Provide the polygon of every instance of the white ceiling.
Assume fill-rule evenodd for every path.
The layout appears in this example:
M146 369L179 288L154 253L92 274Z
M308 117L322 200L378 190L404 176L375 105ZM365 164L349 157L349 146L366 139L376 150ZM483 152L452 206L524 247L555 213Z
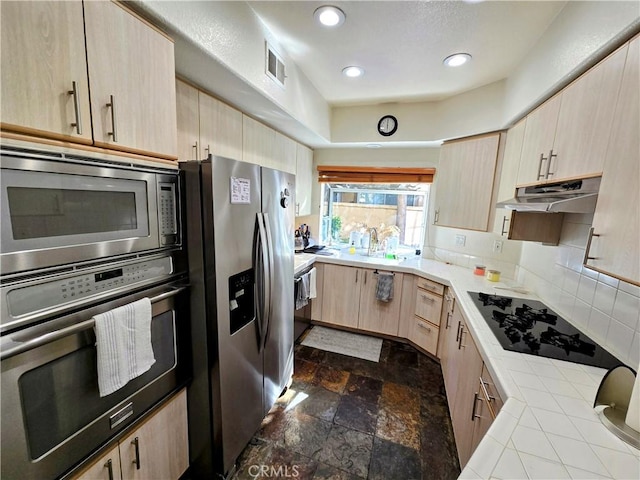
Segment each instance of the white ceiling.
M494 82L508 76L545 31L566 2L562 1L489 1L481 2L449 1L323 1L252 1L248 2L296 64L331 105L349 105L407 101L438 100ZM338 6L346 13L346 21L339 27L330 30L315 23L313 13L319 6L328 4ZM447 68L441 63L445 57L455 52L468 52L474 57L471 62L459 68ZM365 68L365 76L354 79L345 78L340 71L347 65L357 65Z

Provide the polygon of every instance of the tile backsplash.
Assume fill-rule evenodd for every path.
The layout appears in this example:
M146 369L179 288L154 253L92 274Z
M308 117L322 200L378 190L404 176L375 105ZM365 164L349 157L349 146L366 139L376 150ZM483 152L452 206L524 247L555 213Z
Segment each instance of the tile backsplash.
M583 267L582 263L589 229L592 223L593 214L566 214L559 246L552 247L530 242L523 242L519 264L516 268L516 278L518 282L534 292L553 309L571 321L582 330L632 368L637 369L640 362L640 287L638 287Z
M501 270L503 278L512 278L541 298L543 302L569 320L617 357L635 370L640 362L640 288L586 268L582 265L588 234L594 214L565 214L559 246L547 246L534 242L504 241L502 254L491 251L493 242L504 238L492 232L477 232L432 226L427 231L423 256L429 258L473 269L476 264L484 264L489 268ZM463 234L466 238L465 246L454 246L456 234Z

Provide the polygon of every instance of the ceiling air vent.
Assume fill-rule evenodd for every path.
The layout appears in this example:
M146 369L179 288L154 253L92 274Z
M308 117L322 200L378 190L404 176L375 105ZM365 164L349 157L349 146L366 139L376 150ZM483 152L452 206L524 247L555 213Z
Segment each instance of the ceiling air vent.
M270 45L266 42L266 74L280 86L284 87L285 77L286 79L285 70L285 66L281 58Z

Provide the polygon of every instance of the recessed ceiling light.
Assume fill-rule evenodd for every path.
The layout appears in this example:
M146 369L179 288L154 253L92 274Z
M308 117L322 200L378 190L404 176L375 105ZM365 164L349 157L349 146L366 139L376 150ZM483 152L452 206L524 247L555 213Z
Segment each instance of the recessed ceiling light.
M342 10L337 7L333 6L322 6L314 11L314 17L321 25L329 27L336 27L341 25L345 20L346 16Z
M472 58L470 54L466 53L457 53L446 57L442 62L447 66L451 67L455 67L460 66L468 62Z
M364 74L364 69L360 67L356 66L350 66L343 68L342 72L345 76L353 78L361 76Z

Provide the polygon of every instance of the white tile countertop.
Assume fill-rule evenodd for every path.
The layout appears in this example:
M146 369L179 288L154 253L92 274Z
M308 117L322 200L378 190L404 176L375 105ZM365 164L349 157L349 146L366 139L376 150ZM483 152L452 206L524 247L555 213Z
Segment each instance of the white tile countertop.
M606 370L599 368L504 350L475 306L467 291L481 291L486 293L542 300L535 296L506 290L499 290L494 287L519 287L511 280L491 282L474 274L470 269L421 258L394 260L356 255L316 256L308 254L296 254L306 256L296 260L296 271L317 262L374 268L410 273L450 286L467 320L472 336L505 403L503 407L461 474L462 479L584 479L591 478L640 479L640 451L625 443L607 430L592 407L597 390Z

